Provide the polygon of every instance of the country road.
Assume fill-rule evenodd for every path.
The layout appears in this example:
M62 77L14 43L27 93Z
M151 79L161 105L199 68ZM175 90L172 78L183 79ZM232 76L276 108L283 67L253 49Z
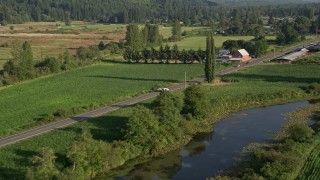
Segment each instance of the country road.
M12 144L38 135L61 128L95 117L101 116L102 115L116 110L125 107L141 102L145 100L153 98L159 95L159 92L151 92L146 94L136 97L117 103L97 109L97 110L92 111L59 121L43 126L26 131L11 136L5 137L0 139L0 148L10 144ZM280 52L272 53L266 55L260 58L254 59L248 64L245 64L240 67L234 67L223 70L218 73L219 76L231 73L244 68L261 64L263 61L273 59L274 57L278 57L291 51L303 45L304 44L300 44L293 47L287 49ZM185 87L188 83L195 82L197 83L202 82L206 79L203 78L198 78L187 82L187 84L183 83L176 84L169 87L170 90L173 91L181 89ZM319 39L315 40L311 40L303 43L305 44L314 43L319 42Z

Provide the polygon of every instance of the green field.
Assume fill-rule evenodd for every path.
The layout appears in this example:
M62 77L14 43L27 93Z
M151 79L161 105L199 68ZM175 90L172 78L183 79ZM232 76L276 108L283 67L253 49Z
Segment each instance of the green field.
M315 147L315 148L312 153L311 153L302 170L300 175L299 175L297 179L300 180L316 180L320 179L320 170L319 172L320 166L320 149L319 147Z
M168 27L160 26L159 29L160 27L160 31L159 31L161 35L165 38L168 38L172 36L172 27ZM185 32L189 33L188 32L190 33L195 32L198 30L207 30L211 28L205 27L188 27L182 26L181 28L181 32L187 31Z
M171 46L174 46L172 45L177 44L180 50L184 49L188 50L190 49L197 50L200 48L203 50L205 50L206 46L206 37L202 36L198 36L196 37L191 37L185 38L178 42L173 42L167 43ZM225 40L249 40L253 39L253 36L222 36L218 35L220 36L214 36L215 44L215 46L220 48Z
M105 63L67 72L62 74L38 79L19 84L0 90L0 135L11 134L19 130L24 126L34 123L36 118L44 114L56 112L59 109L69 109L75 107L87 106L94 102L98 104L107 104L137 95L149 91L155 87L161 86L165 84L178 82L184 79L184 72L187 71L188 80L189 79L203 74L203 64L186 65L182 64L178 65L172 64L132 64L110 63Z
M248 106L257 106L260 104L253 104L249 98L253 96L252 101L259 100L263 102L277 98L281 97L287 93L295 92L297 96L303 98L309 96L299 87L307 85L307 83L320 78L320 71L318 71L318 67L306 65L302 66L294 65L265 65L247 69L231 75L227 77L239 80L239 82L222 86L214 86L203 84L208 94L210 99L217 103L216 108L220 108L224 111L229 110L226 105L220 102L230 103L236 101L242 105L248 102ZM0 165L0 178L17 177L22 177L27 166L30 166L30 157L36 153L42 147L50 147L54 149L58 155L58 163L65 164L65 154L71 141L74 138L81 128L85 127L90 129L94 139L101 140L108 142L121 139L122 135L120 129L124 128L126 122L132 111L132 107L121 109L101 117L82 122L64 129L52 132L0 149L1 162ZM65 82L71 82L77 79L75 83L80 88L86 84L96 88L91 88L81 91L82 93L86 91L90 92L81 98L95 98L90 94L94 94L101 99L107 99L102 95L113 87L107 82L113 79L103 78L101 79L97 78L91 83L84 78L88 74L97 76L119 76L123 79L116 78L116 82L130 83L130 81L136 81L132 85L136 83L148 91L147 84L151 87L152 83L141 78L141 77L148 79L150 78L136 74L147 66L150 72L157 73L160 68L159 73L168 65L161 66L157 65L153 66L145 65L133 65L135 68L128 68L129 65L115 64L110 65L101 65L87 68L77 71L72 72L60 75L55 79L49 80L54 77L46 78L48 88L53 83L55 87L54 94L57 94L61 86L67 86ZM183 65L178 70L175 68L176 79L180 79L177 70L182 71ZM121 75L125 71L130 77L133 76L133 79L129 79ZM43 79L35 82L29 83L39 86ZM70 94L80 94L73 87ZM194 71L201 70L202 66L194 66ZM101 91L100 97L96 94L97 88ZM123 93L124 86L117 89ZM30 91L33 91L31 86L27 83ZM67 96L58 95L65 100ZM76 75L81 76L74 79L71 78ZM54 80L59 81L55 85ZM130 88L134 90L137 86ZM122 72L117 72L122 68ZM179 67L173 65L171 67ZM68 87L62 89L69 89ZM154 83L156 84L162 81Z

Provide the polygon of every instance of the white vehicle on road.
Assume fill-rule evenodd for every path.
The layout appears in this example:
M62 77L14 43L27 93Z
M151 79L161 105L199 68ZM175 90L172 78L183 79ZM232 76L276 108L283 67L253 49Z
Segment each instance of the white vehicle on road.
M164 92L169 91L169 88L158 88L157 91L160 92Z

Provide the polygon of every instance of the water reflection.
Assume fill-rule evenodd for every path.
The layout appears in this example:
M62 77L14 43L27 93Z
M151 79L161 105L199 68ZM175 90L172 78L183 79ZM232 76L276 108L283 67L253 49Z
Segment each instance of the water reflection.
M210 133L202 134L197 135L191 142L180 149L169 153L141 164L134 166L132 170L122 177L118 177L115 179L163 179L203 179L217 175L223 170L233 164L240 155L243 148L249 144L255 142L264 142L272 139L274 133L280 130L284 122L282 114L293 111L294 109L308 105L308 102L297 102L284 105L279 105L262 108L256 108L247 110L232 114L215 124L214 128L214 132Z

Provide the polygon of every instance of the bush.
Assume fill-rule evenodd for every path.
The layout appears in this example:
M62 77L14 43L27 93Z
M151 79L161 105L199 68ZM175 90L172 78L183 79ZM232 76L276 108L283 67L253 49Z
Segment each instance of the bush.
M54 120L55 118L55 116L51 113L47 113L49 114L46 114L43 116L44 117L39 120L44 121L50 122Z
M69 117L72 113L68 110L64 109L60 109L54 114L57 116L62 117L60 118Z
M320 94L320 84L318 83L313 83L308 86L303 89L307 92L305 93L313 93Z
M287 131L288 133L289 138L297 142L305 142L312 137L314 133L313 129L308 126L304 124L294 124L289 127Z

